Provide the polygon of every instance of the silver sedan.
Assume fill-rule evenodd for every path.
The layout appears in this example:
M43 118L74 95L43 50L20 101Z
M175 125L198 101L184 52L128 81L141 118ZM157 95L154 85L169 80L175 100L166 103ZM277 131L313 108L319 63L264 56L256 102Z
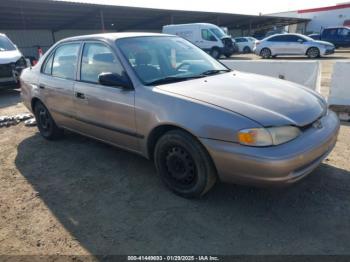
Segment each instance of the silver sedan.
M328 110L325 100L318 94L302 86L285 81L262 76L232 71L189 42L176 36L139 33L115 33L68 38L57 43L46 53L35 67L25 70L21 76L22 95L25 105L35 114L41 136L49 140L61 138L66 129L88 136L136 153L153 160L163 182L174 192L185 197L197 197L203 195L214 185L217 178L224 182L243 183L252 185L285 185L299 180L319 165L335 145L339 128L339 121L335 114Z
M316 58L334 53L335 47L333 44L328 42L315 40L307 36L299 34L277 34L266 38L259 42L256 49L255 48L255 53L263 58L267 58L274 57L281 55L305 55L311 58Z

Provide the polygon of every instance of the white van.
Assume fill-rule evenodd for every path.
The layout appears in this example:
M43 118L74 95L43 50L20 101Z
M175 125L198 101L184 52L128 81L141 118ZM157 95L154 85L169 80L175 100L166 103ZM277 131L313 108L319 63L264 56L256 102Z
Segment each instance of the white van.
M234 48L232 39L219 27L215 25L207 23L193 23L191 24L187 24L169 25L163 26L162 32L168 34L176 35L186 39L205 51L215 58L219 59L221 55L225 55L226 57L230 57L234 52Z

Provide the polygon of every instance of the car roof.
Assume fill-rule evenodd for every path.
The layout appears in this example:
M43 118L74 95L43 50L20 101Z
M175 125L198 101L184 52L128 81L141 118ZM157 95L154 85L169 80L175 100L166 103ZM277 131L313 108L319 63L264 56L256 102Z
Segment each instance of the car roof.
M140 37L159 36L170 36L172 35L156 33L135 32L124 32L122 33L108 33L94 34L77 36L66 38L60 41L60 42L86 40L90 40L97 39L102 40L100 39L111 40L115 40L125 38L136 37Z
M338 29L343 28L350 29L350 27L344 26L340 26L336 27L330 27L324 28L324 30L327 29Z

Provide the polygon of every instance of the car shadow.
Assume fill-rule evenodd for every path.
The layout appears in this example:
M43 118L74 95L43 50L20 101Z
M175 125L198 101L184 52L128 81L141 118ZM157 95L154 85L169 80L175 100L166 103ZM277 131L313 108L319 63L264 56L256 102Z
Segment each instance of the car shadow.
M160 181L151 162L139 156L81 136L69 133L62 140L55 142L47 142L37 134L26 139L19 144L15 163L22 176L30 183L50 210L60 222L82 246L94 255L129 254L221 254L335 254L347 253L350 249L350 193L350 172L324 163L306 179L291 187L279 189L259 189L233 185L218 184L205 196L199 200L189 200L178 197L167 190Z
M21 102L20 91L21 90L8 89L4 89L6 90L0 90L0 108L3 108L18 104L19 103Z

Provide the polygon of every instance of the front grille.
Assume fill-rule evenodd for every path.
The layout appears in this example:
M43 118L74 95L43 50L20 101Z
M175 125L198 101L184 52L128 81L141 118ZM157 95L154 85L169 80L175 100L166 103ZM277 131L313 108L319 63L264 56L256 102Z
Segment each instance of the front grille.
M2 64L4 65L0 65L0 77L11 77L13 76L12 65L10 64Z
M224 45L224 46L229 47L233 47L233 42L231 38L223 38L222 41Z

